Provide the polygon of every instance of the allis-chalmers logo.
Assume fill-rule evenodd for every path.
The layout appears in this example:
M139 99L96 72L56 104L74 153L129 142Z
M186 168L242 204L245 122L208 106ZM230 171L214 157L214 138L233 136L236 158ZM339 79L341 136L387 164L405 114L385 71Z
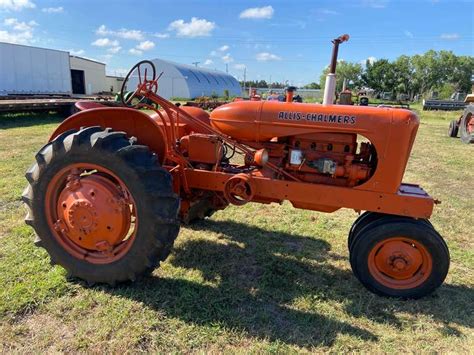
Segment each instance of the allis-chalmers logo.
M291 120L298 121L302 120L316 122L324 122L342 124L348 124L352 125L356 123L356 117L354 116L343 115L329 114L307 113L301 112L288 112L280 111L278 115L278 119L283 120Z

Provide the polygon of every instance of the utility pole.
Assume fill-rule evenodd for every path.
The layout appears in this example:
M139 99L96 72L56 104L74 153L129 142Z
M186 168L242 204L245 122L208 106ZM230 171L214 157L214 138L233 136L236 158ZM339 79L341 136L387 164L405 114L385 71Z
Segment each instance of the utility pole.
M226 72L228 75L228 64L226 62Z
M246 67L244 67L244 72L243 76L244 80L243 81L243 91L245 95L246 85Z
M193 66L194 64L196 68L197 66L198 68L198 64L201 62L197 61L196 62L192 62Z

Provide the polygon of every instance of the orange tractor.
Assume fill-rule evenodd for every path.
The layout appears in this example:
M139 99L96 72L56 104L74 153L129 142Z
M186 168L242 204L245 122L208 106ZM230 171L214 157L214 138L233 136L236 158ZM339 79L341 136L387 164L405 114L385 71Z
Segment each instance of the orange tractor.
M296 208L332 212L344 207L363 212L354 223L349 233L348 242L352 270L361 283L371 291L381 295L408 298L422 297L441 285L449 270L449 253L446 244L429 221L435 201L420 186L401 182L419 125L419 118L412 111L382 107L344 106L332 105L338 45L349 37L343 36L333 40L334 51L323 105L272 101L239 101L220 106L210 114L196 107L178 107L157 94L159 77L152 62L144 61L134 65L123 83L136 80L136 89L120 107L107 107L97 103L79 103L79 111L63 122L51 136L49 142L36 154L36 161L25 175L29 183L22 196L28 210L26 223L33 227L37 235L36 244L47 249L52 263L62 265L71 277L82 279L91 284L130 281L151 271L168 256L182 223L192 223L232 204L239 206L252 202L267 204L287 200Z

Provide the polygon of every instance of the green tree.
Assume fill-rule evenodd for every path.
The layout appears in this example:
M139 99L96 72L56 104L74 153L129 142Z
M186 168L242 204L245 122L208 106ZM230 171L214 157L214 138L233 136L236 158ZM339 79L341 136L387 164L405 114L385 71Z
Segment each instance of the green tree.
M407 94L411 100L415 94L415 88L412 81L414 70L410 56L402 55L395 60L393 64L394 68L393 68L395 75L395 86L393 91L398 94L400 93Z
M312 89L314 90L321 89L321 85L319 83L313 82L308 84L304 86L303 85L303 89Z
M386 59L381 59L372 63L367 61L366 65L366 69L362 75L362 80L365 85L373 89L377 92L395 92L395 88L397 85L397 73L395 64L391 63Z
M343 83L344 79L346 79L350 82L352 87L356 88L360 87L361 83L361 77L363 70L361 64L357 63L352 63L340 60L337 65L336 70L336 91L338 92L342 91ZM326 76L329 71L329 67L326 67L320 77L320 86L323 90L325 86Z

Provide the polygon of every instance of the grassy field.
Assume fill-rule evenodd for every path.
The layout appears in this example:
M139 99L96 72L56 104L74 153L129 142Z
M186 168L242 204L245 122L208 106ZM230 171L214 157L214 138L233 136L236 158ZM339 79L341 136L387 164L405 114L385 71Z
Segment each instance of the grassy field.
M474 145L468 146L446 136L447 125L458 113L422 113L422 122L405 179L420 184L443 203L435 208L432 222L449 244L452 261L449 275L444 285L432 295L416 302L377 297L365 290L352 275L349 265L346 244L347 231L357 214L346 209L332 214L296 210L286 203L281 206L250 204L239 208L231 207L190 228L182 228L171 256L152 276L134 284L111 288L104 286L89 288L78 282L66 282L64 269L50 266L46 252L33 246L33 231L23 224L24 210L19 198L26 183L23 174L60 119L53 116L0 117L0 352L83 351L99 352L148 351L274 352L351 351L392 352L409 351L472 352L474 344L474 235L472 226L474 207Z

